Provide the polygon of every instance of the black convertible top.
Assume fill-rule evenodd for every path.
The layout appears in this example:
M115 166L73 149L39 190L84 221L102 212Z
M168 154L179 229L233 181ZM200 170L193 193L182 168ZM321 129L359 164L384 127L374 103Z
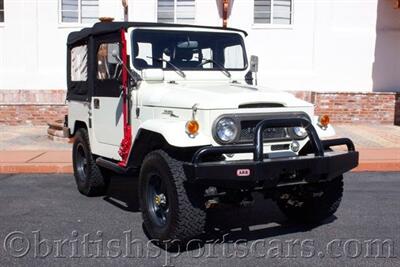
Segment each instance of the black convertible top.
M89 28L84 28L79 31L71 32L68 36L67 44L70 45L82 41L86 40L89 36L109 33L118 31L121 29L127 29L131 27L150 27L181 28L186 27L206 29L221 30L226 30L240 32L247 36L247 32L246 31L234 28L227 28L211 26L192 25L184 24L159 23L145 22L97 22L93 27Z

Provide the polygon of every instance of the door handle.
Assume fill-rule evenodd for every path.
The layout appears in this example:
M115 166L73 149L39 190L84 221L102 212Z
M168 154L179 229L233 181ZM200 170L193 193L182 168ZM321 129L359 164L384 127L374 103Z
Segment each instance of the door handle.
M94 100L94 107L95 109L99 109L100 105L100 100L96 98Z

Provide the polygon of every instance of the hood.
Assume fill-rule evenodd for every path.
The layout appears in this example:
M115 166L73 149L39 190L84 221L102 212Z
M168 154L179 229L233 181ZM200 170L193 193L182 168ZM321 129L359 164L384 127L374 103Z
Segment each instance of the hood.
M190 109L194 104L198 104L198 109L235 109L242 105L249 105L253 104L268 107L268 105L279 104L286 107L310 107L312 104L296 98L291 94L286 92L278 91L271 89L238 84L218 83L200 83L196 84L192 83L180 84L169 84L149 86L141 92L142 105L147 106L152 106L176 108L185 108Z

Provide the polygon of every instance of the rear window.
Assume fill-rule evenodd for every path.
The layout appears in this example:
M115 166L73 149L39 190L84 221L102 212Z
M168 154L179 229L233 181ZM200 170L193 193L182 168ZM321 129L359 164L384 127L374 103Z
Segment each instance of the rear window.
M88 53L87 49L87 45L82 45L80 46L74 47L71 51L71 81L87 81L87 57Z

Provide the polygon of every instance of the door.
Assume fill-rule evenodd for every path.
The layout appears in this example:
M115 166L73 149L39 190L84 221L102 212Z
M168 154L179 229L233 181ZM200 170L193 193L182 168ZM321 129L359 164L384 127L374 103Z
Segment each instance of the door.
M121 38L119 34L114 34L105 36L95 40L96 55L94 84L92 102L92 125L95 138L98 143L114 146L117 150L123 138L123 100L121 86L122 67L115 56L117 53L121 59Z

